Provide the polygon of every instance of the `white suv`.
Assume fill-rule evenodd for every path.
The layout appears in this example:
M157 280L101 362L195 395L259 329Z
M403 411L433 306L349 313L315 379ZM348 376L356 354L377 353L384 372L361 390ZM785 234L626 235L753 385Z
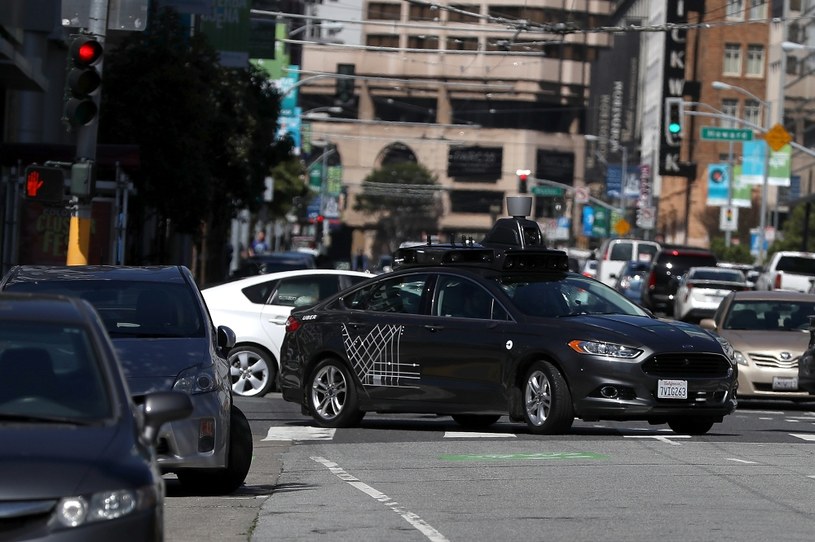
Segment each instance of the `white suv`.
M651 262L654 256L660 249L661 245L654 241L635 239L626 239L617 238L604 240L598 252L598 266L597 279L613 288L617 277L623 269L626 263L630 261Z

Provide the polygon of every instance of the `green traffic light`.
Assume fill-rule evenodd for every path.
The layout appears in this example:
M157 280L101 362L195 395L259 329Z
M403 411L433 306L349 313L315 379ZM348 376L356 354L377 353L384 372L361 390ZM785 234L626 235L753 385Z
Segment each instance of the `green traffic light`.
M676 134L680 133L681 129L681 125L677 122L673 122L669 124L668 128L670 133L672 134Z

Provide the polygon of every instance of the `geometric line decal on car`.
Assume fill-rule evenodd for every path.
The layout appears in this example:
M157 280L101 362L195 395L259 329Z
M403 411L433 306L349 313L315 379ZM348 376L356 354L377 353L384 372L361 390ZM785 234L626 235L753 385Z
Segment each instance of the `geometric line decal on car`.
M405 326L397 325L375 325L367 335L357 334L353 335L346 325L342 323L343 339L347 357L351 362L355 372L364 386L407 387L416 387L420 376L418 364L412 363L403 364L400 360L400 340Z

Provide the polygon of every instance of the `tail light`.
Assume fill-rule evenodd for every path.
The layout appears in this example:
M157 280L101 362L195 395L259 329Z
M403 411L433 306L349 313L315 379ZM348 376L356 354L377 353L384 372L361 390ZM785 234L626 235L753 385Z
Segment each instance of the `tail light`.
M649 275L648 282L648 288L650 289L654 289L656 285L656 271L652 270Z
M781 289L782 279L782 275L779 271L779 273L776 273L773 285L774 290L775 289Z
M292 333L296 331L301 326L301 322L295 317L290 315L287 319L286 323L285 328L286 333Z

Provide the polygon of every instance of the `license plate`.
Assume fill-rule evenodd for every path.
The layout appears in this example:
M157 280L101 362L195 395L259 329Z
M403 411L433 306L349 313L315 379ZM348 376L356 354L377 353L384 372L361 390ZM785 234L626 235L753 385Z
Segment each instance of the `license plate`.
M658 380L658 388L657 397L661 399L687 399L688 395L688 388L686 380Z
M797 377L781 377L775 376L773 378L772 389L775 391L798 391L798 381Z

